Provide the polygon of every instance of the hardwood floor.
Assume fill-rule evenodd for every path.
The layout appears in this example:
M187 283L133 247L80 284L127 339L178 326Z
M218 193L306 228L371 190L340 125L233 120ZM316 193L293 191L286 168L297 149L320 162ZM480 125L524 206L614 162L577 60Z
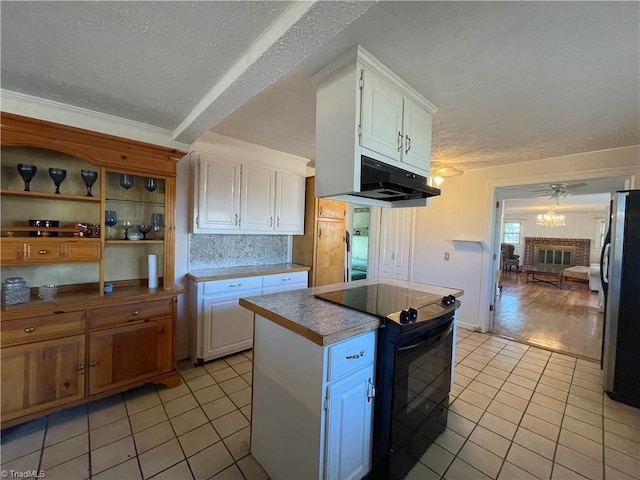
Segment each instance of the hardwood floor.
M502 274L503 289L496 299L496 310L494 319L493 332L529 344L598 361L600 360L603 328L603 313L598 313L597 300L597 292L591 292L582 284L574 282L562 288L542 283L526 283L525 273L506 272Z

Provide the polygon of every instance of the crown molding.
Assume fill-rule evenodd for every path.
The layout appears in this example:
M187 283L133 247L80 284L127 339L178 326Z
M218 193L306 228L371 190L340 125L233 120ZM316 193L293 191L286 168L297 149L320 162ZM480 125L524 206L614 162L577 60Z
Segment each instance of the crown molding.
M189 150L189 145L174 140L172 131L135 121L79 107L16 92L0 89L0 110L10 113L99 132L149 143L182 150Z

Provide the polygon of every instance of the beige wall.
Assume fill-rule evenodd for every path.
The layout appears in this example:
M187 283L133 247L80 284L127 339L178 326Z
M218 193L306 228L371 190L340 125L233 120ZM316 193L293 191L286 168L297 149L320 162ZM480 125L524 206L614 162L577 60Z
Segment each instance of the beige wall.
M461 288L465 291L458 317L460 324L485 330L489 327L489 307L494 286L493 231L495 211L495 189L498 187L625 176L640 179L640 146L616 149L534 161L465 172L463 176L447 178L441 187L442 195L431 200L429 207L416 209L415 243L411 280ZM450 252L450 261L443 261L443 252ZM453 242L453 240L470 240L482 242L482 244L471 242Z

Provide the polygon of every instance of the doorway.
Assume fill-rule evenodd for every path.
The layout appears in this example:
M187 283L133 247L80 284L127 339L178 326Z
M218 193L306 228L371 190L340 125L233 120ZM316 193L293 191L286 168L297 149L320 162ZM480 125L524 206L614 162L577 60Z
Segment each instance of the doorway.
M369 206L353 204L349 204L348 217L348 231L350 232L351 242L347 261L349 264L349 281L367 279L370 271L369 264L371 219L371 210Z
M585 185L584 192L554 193L552 185L570 185L566 182L555 182L545 186L539 184L496 188L496 196L500 202L496 222L494 247L499 288L495 290L493 319L490 323L490 331L499 335L544 348L594 360L600 360L603 326L603 316L598 288L589 277L592 265L599 263L602 226L608 219L607 207L612 192L624 187L624 179L572 182ZM537 266L534 252L557 250L534 248L532 243L538 240L544 244L572 245L587 241L589 251L567 265L559 265L556 270L549 268L550 275L532 275L531 270L546 270ZM518 256L517 266L503 267L501 244L513 245L513 253ZM537 218L555 211L555 215L564 215L564 224L552 225ZM562 270L575 267L587 276L571 278L572 271L563 276Z

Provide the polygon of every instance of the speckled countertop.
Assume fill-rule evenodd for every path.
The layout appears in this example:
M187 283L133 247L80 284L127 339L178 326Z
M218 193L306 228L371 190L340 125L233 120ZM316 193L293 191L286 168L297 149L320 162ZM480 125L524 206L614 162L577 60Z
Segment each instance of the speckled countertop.
M316 294L348 289L360 286L381 283L405 287L433 294L437 297L448 295L461 296L464 292L459 289L379 277L351 282L324 286L240 299L240 305L292 331L305 337L319 345L328 345L379 327L380 321L378 317L347 308L313 297Z
M291 263L282 263L280 264L254 265L209 269L195 270L186 275L191 280L199 282L254 276L266 275L310 270L310 267Z

